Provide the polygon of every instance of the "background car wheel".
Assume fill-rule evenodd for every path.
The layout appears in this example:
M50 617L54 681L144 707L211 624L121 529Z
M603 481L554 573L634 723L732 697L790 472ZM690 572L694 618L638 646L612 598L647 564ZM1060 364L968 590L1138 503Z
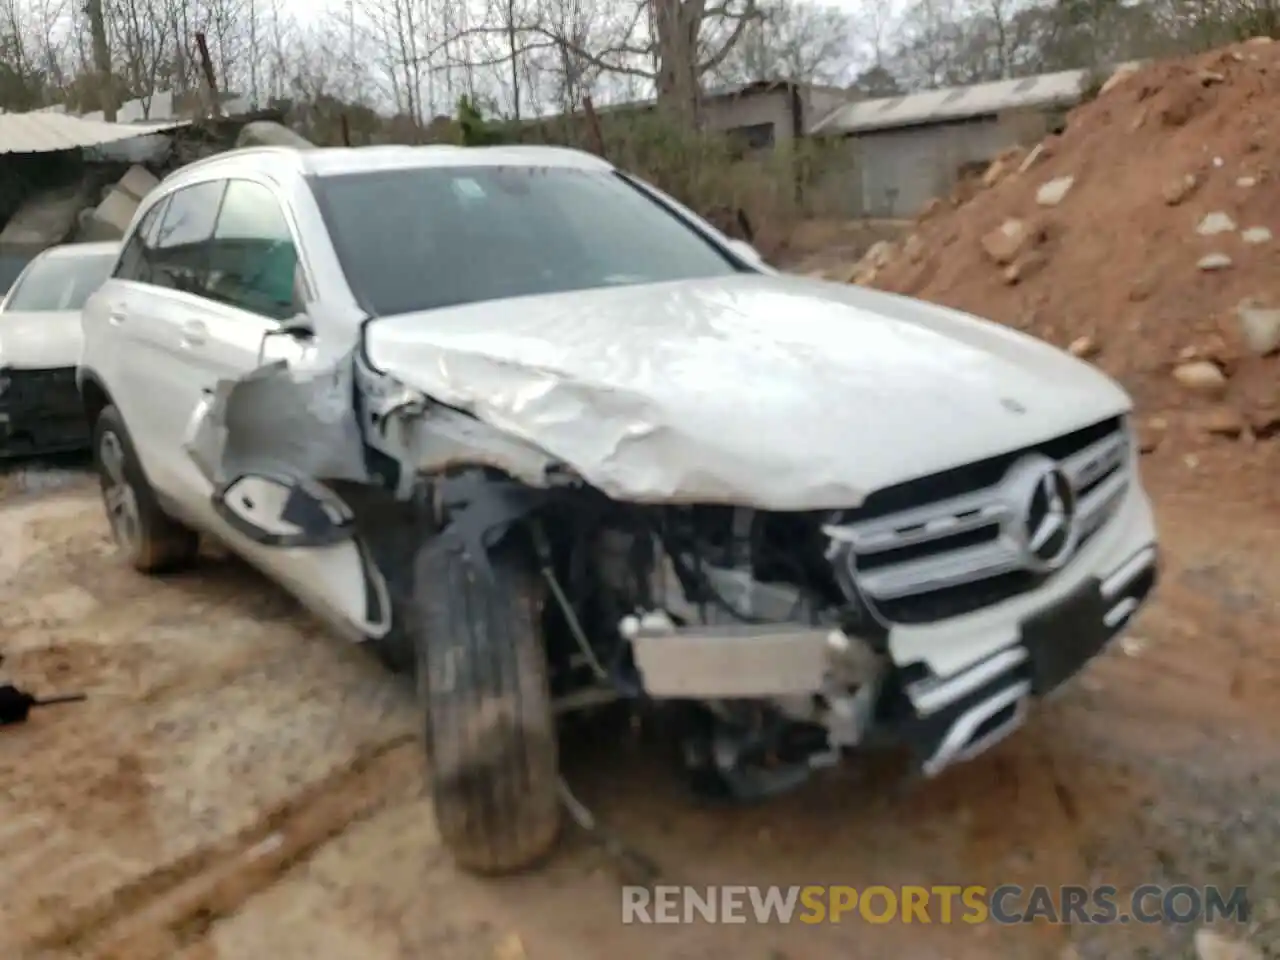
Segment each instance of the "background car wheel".
M491 575L438 539L419 551L414 570L419 615L411 625L418 657L418 690L424 708L428 773L440 835L461 867L483 874L510 873L532 865L550 852L559 834L558 750L541 627L542 589L532 563L508 540L489 556Z
M93 429L93 446L95 466L98 473L105 507L114 540L134 568L145 573L158 573L186 566L195 560L199 546L199 538L195 532L168 516L159 505L143 474L122 418L115 406L108 406L100 414Z

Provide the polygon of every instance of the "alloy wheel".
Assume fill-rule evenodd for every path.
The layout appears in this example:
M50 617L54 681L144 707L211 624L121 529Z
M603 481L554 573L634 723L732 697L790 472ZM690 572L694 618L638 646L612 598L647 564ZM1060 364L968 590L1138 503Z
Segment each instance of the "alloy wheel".
M129 550L135 550L139 544L141 534L139 509L136 495L126 476L124 447L120 439L114 432L105 431L100 438L98 454L102 472L101 480L104 503L113 535L119 545Z

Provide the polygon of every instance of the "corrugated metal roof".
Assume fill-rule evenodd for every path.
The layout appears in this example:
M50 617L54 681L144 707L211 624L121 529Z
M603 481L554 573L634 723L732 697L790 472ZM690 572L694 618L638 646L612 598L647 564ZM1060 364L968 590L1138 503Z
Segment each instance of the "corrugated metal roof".
M0 154L15 153L39 153L91 147L178 128L186 125L186 121L171 121L155 124L108 123L51 112L17 114L0 113Z
M1079 101L1086 70L1072 70L1017 79L992 82L964 87L945 88L895 97L857 101L841 106L815 125L811 132L817 134L842 134L887 129L948 120L955 120L1013 109L1072 105Z

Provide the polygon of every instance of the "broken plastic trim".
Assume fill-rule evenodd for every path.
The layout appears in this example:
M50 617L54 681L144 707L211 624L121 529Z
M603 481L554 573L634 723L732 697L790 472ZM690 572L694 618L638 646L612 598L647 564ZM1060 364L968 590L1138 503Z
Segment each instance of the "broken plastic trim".
M492 575L487 556L512 527L535 512L543 505L547 494L514 481L489 478L478 471L442 481L441 492L442 505L449 511L450 521L440 535L449 548L465 555L487 576Z
M372 482L365 465L363 443L352 406L353 372L349 355L324 368L291 370L285 361L266 364L240 378L219 381L209 397L194 411L184 448L215 489L226 490L235 479L246 476L334 481Z

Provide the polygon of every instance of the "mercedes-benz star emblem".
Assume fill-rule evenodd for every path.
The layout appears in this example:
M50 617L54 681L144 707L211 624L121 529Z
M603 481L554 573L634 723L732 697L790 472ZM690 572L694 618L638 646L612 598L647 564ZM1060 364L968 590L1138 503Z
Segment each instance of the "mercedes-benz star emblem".
M1026 509L1024 520L1025 542L1027 551L1036 566L1048 570L1058 567L1067 559L1075 545L1076 538L1075 521L1076 507L1074 491L1068 477L1055 466L1046 466L1035 481Z

